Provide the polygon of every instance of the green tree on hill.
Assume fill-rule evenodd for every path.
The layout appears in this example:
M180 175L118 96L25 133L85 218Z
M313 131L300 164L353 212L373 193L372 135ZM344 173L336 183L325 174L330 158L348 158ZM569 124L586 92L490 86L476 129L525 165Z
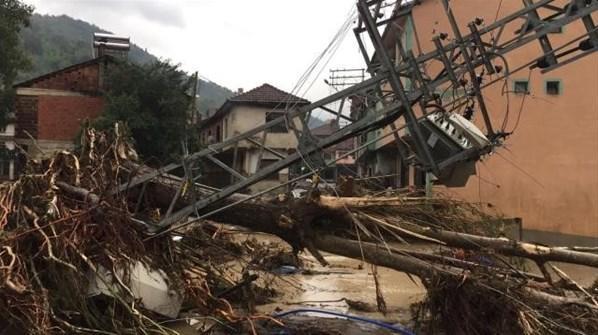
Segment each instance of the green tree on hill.
M29 26L21 31L20 36L27 55L31 60L32 65L29 69L20 72L17 81L24 81L78 63L88 60L93 57L91 45L93 32L110 33L109 30L81 20L64 15L42 15L34 13L31 17ZM209 109L216 109L228 98L234 94L228 89L206 79L198 79L198 93L201 97L198 103L199 110L204 113ZM147 64L155 62L159 59L140 46L132 43L128 56L128 60L137 64Z
M121 121L125 122L135 142L137 150L144 159L149 160L157 159L156 164L162 164L175 158L181 151L181 142L186 138L187 128L187 115L192 98L186 93L192 88L192 79L176 65L163 61L142 65L126 62L118 63L110 69L107 78L107 104L104 112L95 124L100 128L112 127L116 122Z
M33 7L25 4L19 0L0 0L0 125L4 125L8 114L12 109L12 98L14 94L12 86L20 70L26 69L30 64L20 44L19 34L22 28L29 25L29 19L33 11Z

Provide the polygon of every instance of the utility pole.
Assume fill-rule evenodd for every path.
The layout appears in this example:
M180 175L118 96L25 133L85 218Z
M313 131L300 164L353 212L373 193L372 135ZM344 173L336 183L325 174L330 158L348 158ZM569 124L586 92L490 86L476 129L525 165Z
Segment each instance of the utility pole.
M338 91L350 86L358 84L365 80L365 68L350 68L348 69L331 69L329 77L325 82L336 91ZM335 123L340 126L340 117L342 112L345 105L346 99L342 99L340 102L339 111L337 114Z
M338 90L346 87L355 85L364 81L365 79L365 68L350 68L348 69L331 69L329 77L327 83L332 87Z
M197 109L198 86L198 72L196 71L192 77L193 78L192 93L192 99L190 109L190 123L194 125L198 123L200 118L199 117L199 112Z
M189 136L198 136L195 131L198 124L200 120L197 109L197 103L198 77L198 73L197 71L192 75L191 80L193 80L190 96L191 100L188 108L187 115L184 126L185 129L181 143L182 147L183 155L187 157L189 150Z

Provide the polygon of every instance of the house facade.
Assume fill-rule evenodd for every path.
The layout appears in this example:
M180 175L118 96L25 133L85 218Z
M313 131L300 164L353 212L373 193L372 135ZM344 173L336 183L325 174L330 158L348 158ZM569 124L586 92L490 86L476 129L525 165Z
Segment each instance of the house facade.
M598 98L598 54L594 54L545 74L527 69L510 75L507 80L486 88L483 92L487 106L495 124L504 124L504 131L513 133L496 152L477 164L477 175L470 178L465 187L454 188L434 187L438 191L473 202L488 203L507 216L522 218L524 239L557 244L598 245ZM435 50L433 37L441 33L453 35L441 0L420 0L418 5L412 7L410 15L399 19L384 32L385 43L398 62L400 58L396 50L397 36L405 48L411 50L417 55ZM431 181L431 177L401 162L394 138L390 136L360 153L360 173L375 175L391 175L392 183L398 187L413 185L422 187ZM487 24L523 8L522 1L480 0L452 0L450 5L462 32L469 31L467 24L477 18ZM512 70L542 55L539 43L531 43L507 55L506 60ZM580 21L549 34L555 48L587 32ZM505 27L503 36L513 36L525 21ZM438 73L442 66L439 61L438 66L425 69L430 74ZM473 121L483 129L480 114L474 114ZM383 129L378 134L391 129Z
M262 125L267 122L282 117L287 113L302 106L309 104L307 100L297 97L268 84L264 84L247 92L240 92L235 96L230 98L210 117L201 122L199 131L200 143L204 146L221 142ZM215 157L233 168L244 176L250 176L260 169L295 151L297 147L297 139L291 125L286 122L277 127L271 128L267 134L263 132L257 134L250 140L240 141L238 145L229 147ZM234 182L234 177L212 163L205 163L203 180L206 184L217 187L222 187ZM249 192L257 192L288 180L289 169L285 169L250 187ZM302 124L299 119L292 119L293 125L296 129L302 130ZM265 150L260 147L261 142L270 150ZM272 151L281 154L276 156Z
M14 136L14 142L28 153L29 157L36 159L56 151L74 149L74 141L80 130L83 122L94 119L101 114L105 103L103 95L104 85L104 74L112 62L110 56L103 56L25 81L16 85Z

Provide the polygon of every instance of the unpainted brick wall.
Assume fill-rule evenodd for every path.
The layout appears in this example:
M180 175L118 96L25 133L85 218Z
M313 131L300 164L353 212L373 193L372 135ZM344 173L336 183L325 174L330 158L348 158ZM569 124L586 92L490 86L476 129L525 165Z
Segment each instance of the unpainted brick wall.
M25 96L17 95L15 102L16 130L16 138L29 138L26 133L27 132L36 139L37 137L37 129L38 117L37 119L38 100L38 96Z
M89 64L89 65L82 67L59 72L48 77L35 82L28 87L37 88L71 91L93 93L97 93L100 89L99 84L100 86L100 64Z
M91 120L97 118L101 113L104 107L104 100L102 97L82 96L39 96L37 113L38 117L38 134L37 138L41 140L74 140L78 133L82 123L86 120Z

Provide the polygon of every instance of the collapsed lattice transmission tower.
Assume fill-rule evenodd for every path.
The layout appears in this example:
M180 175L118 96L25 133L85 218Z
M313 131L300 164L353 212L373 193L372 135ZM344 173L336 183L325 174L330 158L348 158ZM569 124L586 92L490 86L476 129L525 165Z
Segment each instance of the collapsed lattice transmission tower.
M471 173L476 161L502 142L506 134L496 131L482 94L484 88L508 76L507 71L499 66L510 52L532 43L540 43L542 52L526 66L547 72L577 60L598 50L598 32L590 14L598 10L598 0L570 0L566 6L558 6L557 0L522 0L522 8L485 27L474 21L469 24L467 34L461 31L447 0L443 0L444 10L451 27L451 32L440 34L434 38L435 51L417 55L405 49L399 36L396 45L401 61L395 61L385 46L380 30L402 17L409 15L414 2L397 6L389 19L379 14L383 6L383 0L358 0L357 5L359 18L354 31L369 73L369 78L301 108L289 110L285 115L237 136L209 146L184 158L182 162L164 166L157 172L139 176L119 187L117 191L138 187L163 173L184 169L186 181L173 198L169 211L154 225L159 229L164 229L192 215L202 218L215 213L206 211L206 207L222 209L212 205L236 193L301 160L320 157L321 150L345 140L386 127L392 128L382 136L395 136L403 159L436 176L440 182L451 185L462 184ZM246 141L279 157L278 161L263 168L253 175L245 176L214 156L219 153L242 142ZM199 197L190 205L178 210L172 209L179 198L199 187L195 182L201 176L199 166L206 159L232 175L234 182L222 189L212 189L210 195ZM346 125L327 137L317 139L311 136L307 123L312 111L323 110L347 121ZM284 123L297 137L299 145L294 153L283 154L265 146L269 130ZM581 20L586 30L585 34L555 48L549 38L549 33ZM475 101L475 112L481 114L485 130L481 131L464 117L452 111L459 105L468 104L468 100ZM341 103L353 97L362 97L363 110L347 116L327 106ZM466 90L465 96L448 102L441 100L436 92L448 88ZM521 20L523 24L515 36L505 36L505 26ZM433 62L442 63L442 69L432 76L423 71ZM403 127L409 133L409 141L402 140L398 134ZM299 180L333 162L326 162L314 170L293 180ZM362 144L356 151L379 140L380 136ZM540 15L545 8L552 13L544 18ZM371 55L365 46L372 44L374 49ZM410 81L409 88L404 83L405 78ZM367 45L364 38L370 39ZM236 205L229 203L225 207Z

